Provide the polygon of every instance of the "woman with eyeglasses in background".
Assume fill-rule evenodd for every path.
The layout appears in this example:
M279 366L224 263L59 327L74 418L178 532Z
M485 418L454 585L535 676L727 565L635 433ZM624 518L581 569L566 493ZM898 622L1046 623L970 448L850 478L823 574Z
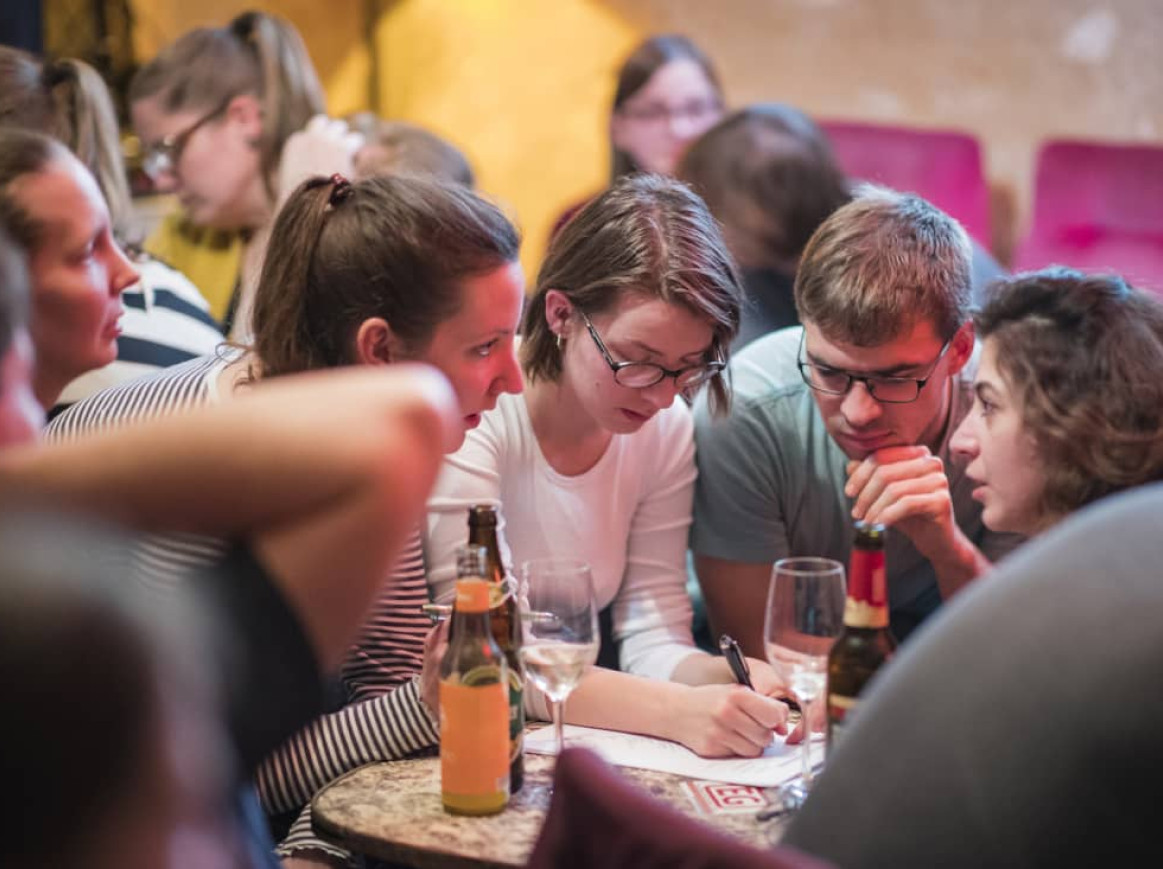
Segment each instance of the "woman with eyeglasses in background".
M736 685L725 659L697 649L692 638L692 606L686 590L686 557L695 475L692 417L685 401L675 399L705 387L716 408L726 408L730 394L721 374L739 321L740 286L716 225L701 200L680 183L651 174L626 177L581 210L552 243L523 318L520 356L525 392L501 396L457 453L449 457L429 503L429 580L436 599L453 588L456 548L465 539L467 506L483 502L498 506L504 559L513 565L542 556L573 556L591 564L598 608L612 607L612 638L619 647L620 671L591 669L571 696L564 716L568 722L666 737L706 756L759 754L786 725L788 708L773 697L782 687L766 663L750 662L755 692ZM530 690L530 714L546 717Z
M662 34L647 38L632 51L619 69L609 124L611 159L610 184L626 175L639 172L673 175L686 148L723 116L724 99L718 76L708 57L688 38L682 35ZM554 222L553 236L581 207L585 202L572 205Z
M137 72L129 88L130 113L143 149L143 167L160 191L176 194L187 222L196 228L230 232L242 239L240 259L222 256L216 281L196 279L230 336L245 340L250 334L250 310L267 236L280 200L306 177L340 172L350 177L352 156L360 141L343 122L320 117L325 111L324 93L301 37L287 20L253 10L239 15L226 26L188 31ZM168 221L149 242L150 248L182 269L185 254L204 251L207 245L181 240L190 235L182 221Z

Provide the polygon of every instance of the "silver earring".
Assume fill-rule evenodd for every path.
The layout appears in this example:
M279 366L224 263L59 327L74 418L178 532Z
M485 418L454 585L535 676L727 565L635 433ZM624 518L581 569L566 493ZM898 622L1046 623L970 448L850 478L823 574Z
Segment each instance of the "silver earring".
M563 343L563 339L560 333L557 333L555 337L557 350L560 352L562 348Z

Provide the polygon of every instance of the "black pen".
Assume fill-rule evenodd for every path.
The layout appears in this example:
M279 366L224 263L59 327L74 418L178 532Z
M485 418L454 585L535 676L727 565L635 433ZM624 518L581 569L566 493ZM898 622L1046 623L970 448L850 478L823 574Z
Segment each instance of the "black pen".
M724 634L720 636L719 645L728 662L730 668L738 684L754 690L754 687L750 679L749 668L737 642L728 635ZM778 698L783 702L793 711L800 712L800 707L794 698L789 696Z
M737 682L754 691L754 687L750 679L749 668L737 642L728 635L722 634L719 640L719 645Z

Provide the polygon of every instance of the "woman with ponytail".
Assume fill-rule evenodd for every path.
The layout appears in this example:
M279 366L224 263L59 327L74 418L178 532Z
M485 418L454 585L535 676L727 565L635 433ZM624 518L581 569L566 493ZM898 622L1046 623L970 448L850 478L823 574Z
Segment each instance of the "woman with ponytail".
M314 120L325 113L324 93L300 35L289 22L275 16L253 11L241 14L224 27L200 28L187 32L140 69L131 82L129 96L132 121L144 148L144 168L161 191L175 193L182 206L184 220L197 229L225 230L243 239L239 264L206 289L213 309L233 338L248 339L250 305L269 230L280 200L307 176L337 172L351 176L351 158L360 141L342 121ZM184 234L183 223L163 223L164 237L151 238L150 247L180 266L183 245L171 236Z
M112 424L168 413L193 405L246 399L246 392L282 375L348 365L383 365L403 361L426 362L442 371L455 389L466 433L503 393L521 390L521 377L512 348L524 296L517 230L498 209L464 187L413 177L376 177L353 183L335 175L308 180L292 193L278 215L256 292L253 346L235 347L99 394L61 414L48 429L49 440L70 439ZM428 599L419 527L364 626L360 642L349 651L340 674L344 707L309 726L263 764L257 779L267 813L297 822L279 854L340 854L312 837L306 806L318 787L359 764L400 757L437 744L435 649L425 649L428 624L419 607ZM217 539L156 539L143 548L141 563L151 586L166 588L182 582L192 564L207 560L222 547Z
M0 126L24 128L51 136L65 144L92 175L107 205L113 240L126 252L141 280L123 290L124 314L120 317L115 360L99 368L86 371L67 384L48 410L52 416L72 403L98 391L158 369L213 352L223 338L201 293L184 275L141 250L141 235L133 208L120 147L119 129L110 93L100 75L85 62L71 58L48 62L18 49L0 46ZM53 254L48 239L38 239L29 254L38 254L41 264ZM66 348L38 346L38 356L49 359ZM46 281L34 273L34 291L46 289ZM26 215L35 203L14 204L15 209ZM53 310L42 307L42 315L51 316Z

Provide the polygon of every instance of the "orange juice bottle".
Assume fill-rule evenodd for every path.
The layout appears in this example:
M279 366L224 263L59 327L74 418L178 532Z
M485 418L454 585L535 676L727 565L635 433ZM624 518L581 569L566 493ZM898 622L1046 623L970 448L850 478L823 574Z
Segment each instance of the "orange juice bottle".
M442 797L445 810L458 815L486 815L502 811L509 801L509 707L508 670L504 655L492 635L490 615L490 585L486 579L487 553L483 546L462 546L457 553L457 579L450 644L440 666L441 772Z

